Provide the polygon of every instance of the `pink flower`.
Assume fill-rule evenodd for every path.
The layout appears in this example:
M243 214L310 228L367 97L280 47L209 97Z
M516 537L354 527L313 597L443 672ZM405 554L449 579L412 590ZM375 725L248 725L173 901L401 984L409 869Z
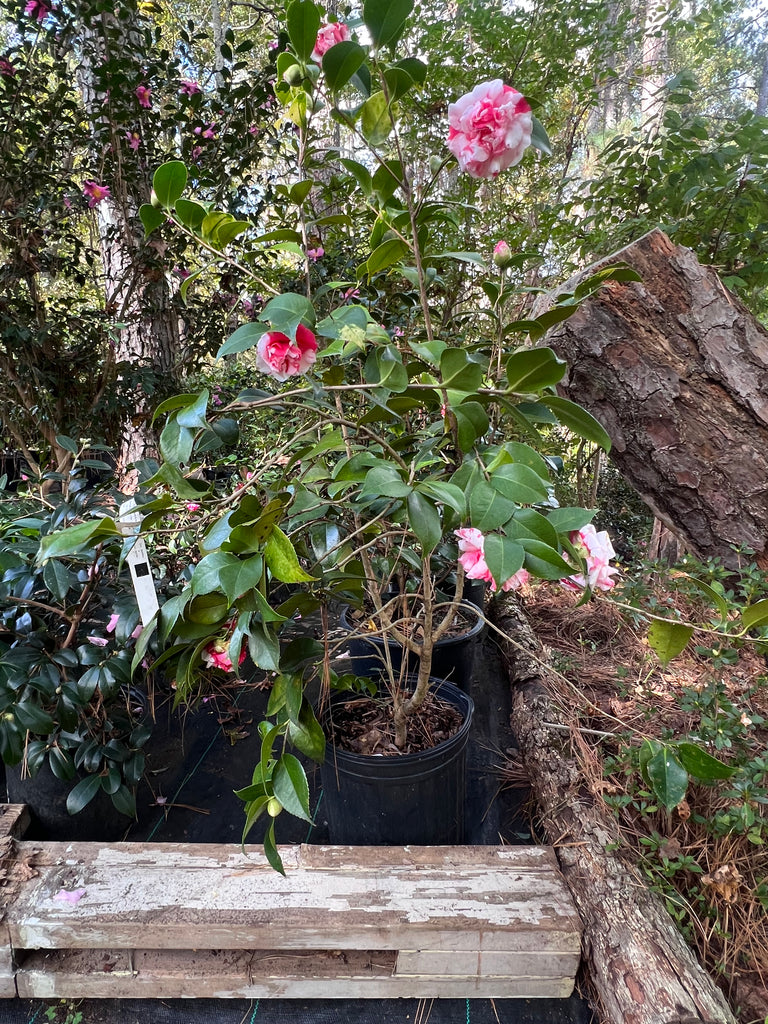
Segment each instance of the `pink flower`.
M118 623L120 617L119 614L112 614L110 618L106 627L106 632L110 633L114 632Z
M354 287L350 287L350 288L346 290L342 296L342 301L348 301L359 298L360 292L358 288Z
M140 105L144 108L149 109L151 106L151 87L144 85L139 85L134 92Z
M474 580L482 580L491 584L492 591L497 591L497 584L485 561L484 552L484 536L479 529L469 527L459 529L453 532L459 539L459 561L464 569L467 579ZM528 583L530 576L527 570L522 568L501 584L502 591L507 591L518 588Z
M186 79L181 80L179 92L186 97L191 97L202 92L201 88L195 81Z
M140 145L141 139L139 134L134 132L126 131L125 133L125 137L131 150L137 151Z
M93 180L87 180L83 183L82 190L84 195L89 198L88 207L93 208L111 195L110 190L108 186L102 185Z
M86 892L86 888L79 888L71 891L63 888L57 893L51 897L51 899L72 904L77 904Z
M15 77L16 73L16 70L12 63L6 58L0 58L0 76L11 77Z
M607 531L597 532L591 523L579 530L571 533L570 539L579 554L587 561L587 577L582 573L565 578L560 581L566 588L577 591L587 587L607 591L616 584L611 577L619 570L615 567L610 566L609 561L616 556Z
M195 502L187 502L185 508L190 512L194 512L198 511L201 507L199 503Z
M300 324L297 330L295 343L284 334L274 331L262 335L257 344L257 368L277 380L284 381L290 376L305 373L316 361L317 343L315 336L308 328Z
M104 647L108 645L109 641L107 638L101 637L94 635L88 635L86 638L89 642L95 646L100 647Z
M308 249L306 255L310 261L315 262L319 259L324 255L324 249L321 247L314 248Z
M317 36L316 43L311 55L314 61L320 62L324 54L335 45L343 41L349 40L351 36L349 28L345 23L339 22L321 23Z
M38 22L42 22L51 11L53 7L45 0L28 0L23 13L35 18Z
M496 266L503 269L508 266L512 260L513 256L510 246L505 240L501 240L495 244L493 252L493 261Z
M216 126L215 123L211 123L204 128L199 126L194 129L194 134L206 139L214 139Z
M201 657L207 667L220 669L226 672L233 672L233 666L228 651L228 643L225 641L213 641L204 648ZM246 657L246 650L244 645L240 652L238 664L242 664Z
M192 162L197 162L203 151L201 147L197 146L192 148L190 156Z
M448 107L449 132L447 146L456 157L462 170L475 178L495 177L502 171L518 163L531 141L532 118L529 104L519 92L497 79L479 85Z

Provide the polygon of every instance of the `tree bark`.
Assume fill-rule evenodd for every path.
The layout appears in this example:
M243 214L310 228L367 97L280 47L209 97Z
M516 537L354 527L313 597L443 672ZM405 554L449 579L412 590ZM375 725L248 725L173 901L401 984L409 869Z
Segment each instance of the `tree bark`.
M590 979L598 996L603 1014L611 1024L691 1024L698 1022L736 1023L724 997L683 939L658 898L647 887L637 871L616 852L620 844L618 828L591 789L582 765L572 752L579 747L580 737L552 700L556 684L545 663L542 650L514 595L508 594L492 602L490 616L508 639L502 640L502 654L513 685L511 719L549 842L554 843L562 871L584 924L584 952Z
M768 332L722 284L713 268L701 266L692 251L674 244L656 229L619 252L571 278L561 290L572 293L581 280L602 268L624 262L641 274L642 282L609 282L569 320L552 328L543 340L570 363L563 393L586 408L603 424L614 442L610 457L651 508L698 556L719 556L730 566L738 561L732 547L742 545L754 550L762 567L768 566ZM535 307L534 315L540 314L551 298Z

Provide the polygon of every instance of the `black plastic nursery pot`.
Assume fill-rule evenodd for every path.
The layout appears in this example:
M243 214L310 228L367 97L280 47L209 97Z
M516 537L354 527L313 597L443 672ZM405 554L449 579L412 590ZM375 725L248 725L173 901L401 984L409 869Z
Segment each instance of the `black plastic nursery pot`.
M405 657L405 673L409 675L417 673L420 661L419 657L404 649L392 639L378 636L362 636L349 618L348 609L343 608L340 617L340 626L350 631L348 646L352 671L359 676L377 677L386 671L385 646L389 649L393 672L399 675ZM476 620L471 628L459 635L443 637L434 646L430 671L432 676L449 681L468 694L475 658L475 644L484 628L484 623L475 605L464 602L462 612Z
M325 761L320 770L323 794L320 812L327 818L331 843L344 845L456 845L464 842L464 818L466 755L474 707L472 699L448 681L435 679L431 690L459 710L463 717L463 724L451 738L428 750L393 756L355 754L332 746L332 720L334 704L356 700L345 693L333 695L324 728L328 739Z

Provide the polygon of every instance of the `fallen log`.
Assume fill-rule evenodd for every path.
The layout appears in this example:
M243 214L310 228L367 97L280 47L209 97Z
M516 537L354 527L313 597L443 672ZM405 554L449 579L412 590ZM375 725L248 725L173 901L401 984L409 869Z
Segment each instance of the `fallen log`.
M571 278L558 291L571 293L584 278L607 266L623 262L641 274L642 282L608 282L568 320L552 328L543 340L570 364L562 393L585 407L602 423L614 443L610 459L656 514L699 556L720 556L729 565L736 561L732 545L744 545L757 552L759 565L768 567L768 332L720 281L715 269L701 265L692 251L676 244L656 229L615 254ZM554 301L551 295L539 301L533 311L537 316Z
M503 635L500 648L512 683L512 724L541 814L542 825L550 842L555 845L561 868L583 922L583 952L589 976L605 1018L613 1024L736 1024L725 998L686 943L657 896L650 891L636 869L621 855L619 829L591 788L574 750L579 745L565 714L559 711L552 697L557 682L515 595L507 594L492 603L490 617Z

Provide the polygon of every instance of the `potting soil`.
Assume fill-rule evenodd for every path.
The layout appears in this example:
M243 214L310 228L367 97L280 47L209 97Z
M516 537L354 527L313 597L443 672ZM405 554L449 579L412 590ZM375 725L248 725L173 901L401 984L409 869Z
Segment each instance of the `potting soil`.
M180 723L161 707L150 751L150 770L137 795L139 819L125 834L128 841L211 843L240 843L243 821L242 804L232 791L248 784L253 766L257 761L260 741L256 726L265 712L268 690L254 686L241 689L234 703L225 696L209 700ZM73 1024L75 1013L83 1013L79 1024L316 1024L396 1024L591 1024L589 1006L576 995L566 1000L413 999L329 1000L85 1000L75 1003L12 1000L0 1001L0 1024ZM522 844L532 842L524 807L529 791L510 776L509 763L515 759L514 740L509 728L509 687L491 638L478 639L471 691L475 709L467 766L466 842L477 845ZM307 762L316 823L311 827L285 814L277 821L277 842L329 842L317 769ZM262 835L255 828L247 841L259 843Z

